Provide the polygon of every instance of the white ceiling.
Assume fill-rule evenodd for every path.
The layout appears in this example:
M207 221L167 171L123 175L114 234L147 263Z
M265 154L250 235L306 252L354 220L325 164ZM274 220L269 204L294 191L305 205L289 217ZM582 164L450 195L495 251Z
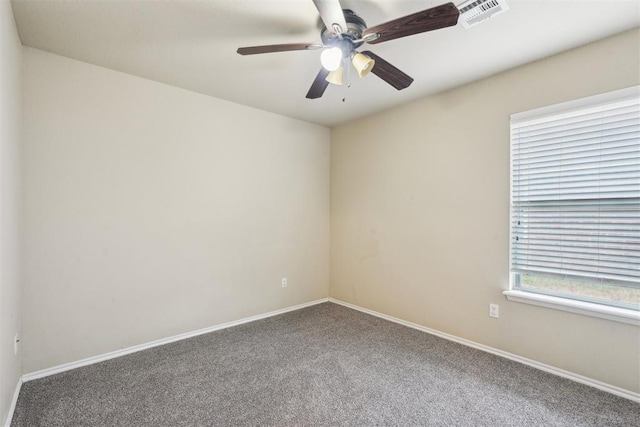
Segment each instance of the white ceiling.
M288 52L249 56L239 56L235 51L240 46L301 42L319 43L320 20L311 0L205 0L199 1L85 0L12 0L13 8L22 44L90 63L250 106L324 125L331 126L465 83L636 27L640 26L640 0L507 0L511 10L467 30L461 25L399 39L367 47L414 78L414 84L399 92L372 74L362 79L354 77L348 90L331 84L321 99L309 100L304 97L320 67L320 50ZM341 0L343 8L351 8L371 26L447 2L442 0ZM340 100L346 92L346 103Z

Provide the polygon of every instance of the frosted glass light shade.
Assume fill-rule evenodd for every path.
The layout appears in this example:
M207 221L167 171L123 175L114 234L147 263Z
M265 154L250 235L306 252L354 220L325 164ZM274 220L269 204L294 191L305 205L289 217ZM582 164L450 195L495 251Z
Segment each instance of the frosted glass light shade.
M323 67L329 71L335 71L340 67L342 58L342 50L338 47L333 47L324 50L321 55L321 63Z
M335 85L343 85L343 67L340 67L335 70L330 72L326 78L325 79L326 81Z
M372 69L375 64L374 60L365 55L360 53L356 53L352 58L352 63L358 74L361 78L367 75Z

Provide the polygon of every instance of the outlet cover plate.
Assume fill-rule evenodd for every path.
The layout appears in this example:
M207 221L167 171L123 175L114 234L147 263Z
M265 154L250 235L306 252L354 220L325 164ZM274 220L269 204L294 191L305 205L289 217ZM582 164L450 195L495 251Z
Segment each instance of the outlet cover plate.
M499 318L499 305L495 304L490 304L489 316L493 318Z

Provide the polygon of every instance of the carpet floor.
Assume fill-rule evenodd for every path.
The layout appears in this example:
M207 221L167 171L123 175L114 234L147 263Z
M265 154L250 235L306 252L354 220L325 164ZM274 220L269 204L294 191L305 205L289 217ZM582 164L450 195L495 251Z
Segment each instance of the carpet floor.
M150 349L23 384L11 426L144 426L337 425L452 426L640 426L640 404L477 350L331 303L323 304Z

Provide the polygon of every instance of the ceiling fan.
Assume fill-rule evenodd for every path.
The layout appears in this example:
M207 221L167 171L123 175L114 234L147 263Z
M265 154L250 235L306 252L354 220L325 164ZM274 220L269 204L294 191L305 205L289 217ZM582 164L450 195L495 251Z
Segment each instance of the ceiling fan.
M248 55L287 51L324 49L321 56L322 67L317 75L306 96L310 99L320 98L330 83L341 85L343 81L343 72L350 61L361 78L371 72L398 90L406 88L413 82L412 78L371 51L357 52L364 43L375 44L403 37L456 25L461 12L452 2L447 3L367 28L365 21L351 10L342 8L339 0L313 0L324 24L320 33L322 43L300 43L242 47L236 50L241 55Z

